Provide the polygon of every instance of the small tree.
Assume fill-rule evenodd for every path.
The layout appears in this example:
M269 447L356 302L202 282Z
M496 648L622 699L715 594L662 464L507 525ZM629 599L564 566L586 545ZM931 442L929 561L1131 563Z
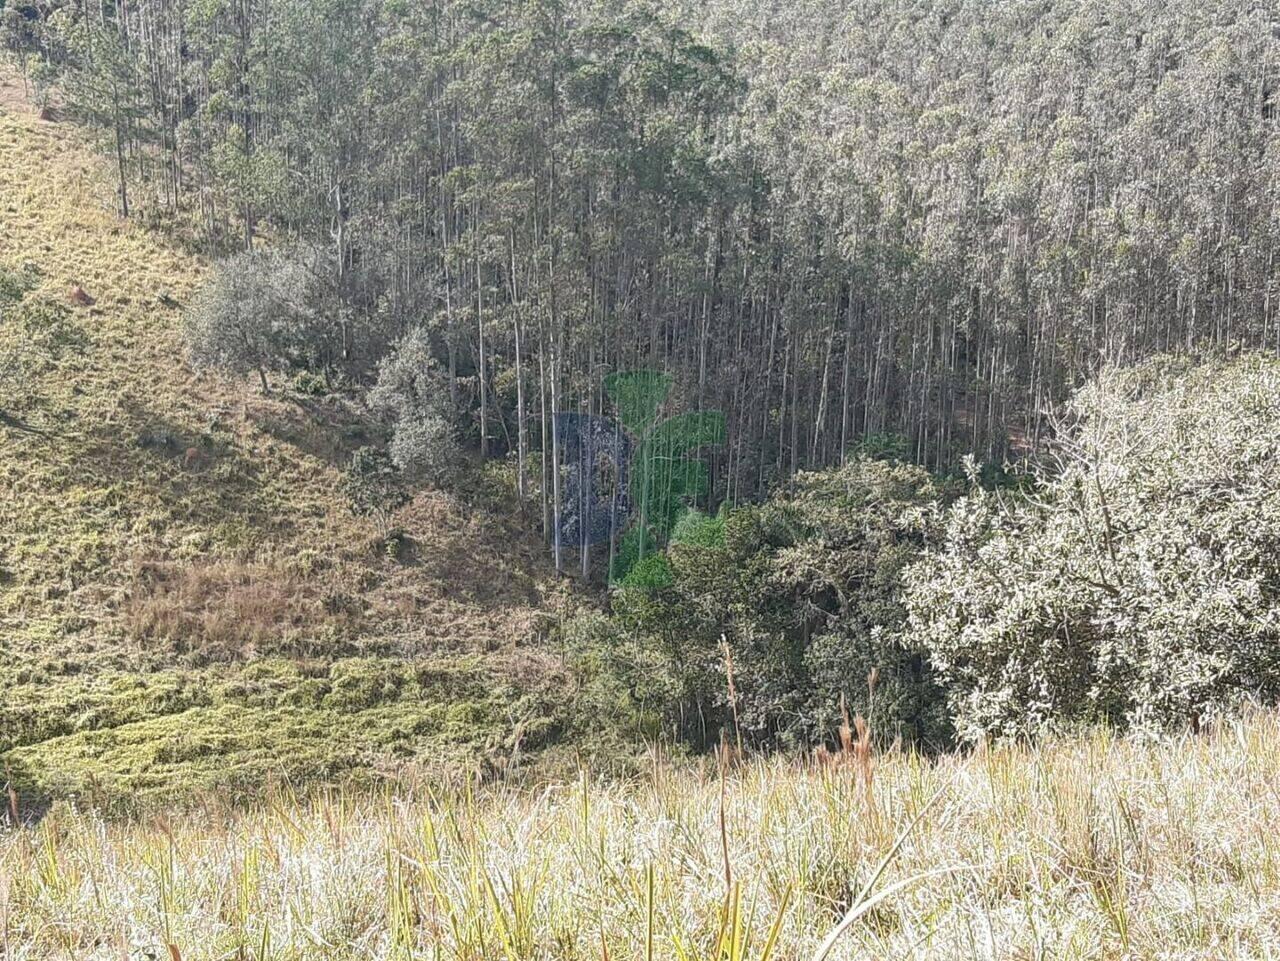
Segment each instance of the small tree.
M219 266L211 280L196 298L185 318L185 333L192 364L199 368L212 368L238 375L257 373L263 392L269 391L269 373L311 369L323 363L317 343L326 325L324 300L315 293L319 275L298 252L240 253Z
M393 434L390 449L391 459L402 472L434 482L440 481L457 461L459 452L451 421L447 386L433 359L428 334L418 327L395 344L379 366L377 382L367 398L370 408L391 420Z
M28 68L28 57L37 50L36 20L29 18L14 4L0 6L0 49L11 54L17 61L25 80Z

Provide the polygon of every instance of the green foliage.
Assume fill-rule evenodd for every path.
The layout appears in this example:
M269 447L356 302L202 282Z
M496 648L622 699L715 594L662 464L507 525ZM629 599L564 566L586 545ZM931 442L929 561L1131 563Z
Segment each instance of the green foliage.
M698 500L706 497L709 490L708 467L695 456L702 449L723 444L726 436L725 418L721 412L682 413L658 422L659 411L673 385L669 375L643 370L607 376L604 389L615 402L619 421L634 435L636 450L631 461L629 497L635 519L633 528L624 536L610 571L611 582L656 585L669 577L665 561L650 560L648 554L672 538L675 525Z
M909 570L910 638L927 649L949 687L957 726L967 739L1034 732L1059 721L1096 721L1153 726L1188 722L1248 699L1280 697L1280 477L1275 466L1280 460L1280 361L1250 356L1197 364L1161 359L1127 369L1110 368L1078 393L1043 479L1023 493L976 491L950 510L943 549Z
M452 422L447 383L434 361L428 334L423 328L416 328L396 343L379 364L377 381L367 397L369 407L392 421L390 456L400 470L415 479L439 482L455 468L461 456Z
M661 548L647 527L632 525L620 539L617 546L609 581L613 584L626 584L634 571L637 578L643 577L647 580L657 575L664 579L669 575L669 569L661 555ZM657 557L661 560L650 562L643 574L635 570L642 560L648 562L651 557Z
M300 395L314 397L321 397L329 393L329 386L323 377L309 371L304 370L298 372L293 378L291 384L292 389Z
M608 634L607 662L641 705L662 715L667 728L696 743L708 743L732 723L725 653L731 655L743 737L752 744L811 744L832 737L841 719L841 704L870 715L879 735L938 745L949 736L944 702L925 656L900 644L897 635L906 615L900 601L901 572L937 534L939 491L923 469L860 457L842 469L800 475L794 484L762 505L727 509L715 518L687 511L674 526L669 551L638 564L613 594L613 612L607 628L595 622L593 635ZM868 674L879 673L874 691L868 691Z
M708 494L709 476L707 465L693 455L702 448L716 446L725 442L725 416L718 412L696 412L676 415L656 425L641 440L632 461L631 494L633 509L638 512L639 524L649 526L659 540L666 540L685 508Z
M510 740L509 718L514 714L551 720L557 711L536 686L517 694L482 663L464 658L417 661L368 657L338 659L326 668L304 670L298 663L275 659L203 673L174 670L153 674L104 671L93 677L39 671L18 683L9 683L0 714L0 769L8 769L24 799L77 795L110 808L131 809L156 800L185 799L214 790L245 798L259 795L265 782L368 779L367 756L436 762L461 770L480 771L520 746ZM524 746L531 747L546 729L532 717L525 727Z
M626 429L636 435L643 435L655 422L660 408L671 390L673 380L669 374L657 371L640 370L609 374L604 381L605 391L614 403L618 419Z
M264 391L268 389L269 372L327 372L339 348L334 342L339 330L338 309L327 287L326 276L316 257L300 249L240 254L218 265L212 279L198 295L185 316L185 334L192 365L238 375L257 373Z
M670 543L688 545L704 548L723 548L725 532L726 505L718 516L710 516L693 509L688 510L680 516L671 534Z
M656 591L671 586L673 579L671 565L664 553L655 552L642 555L637 553L626 575L620 582L622 586L636 590L648 592ZM624 556L631 552L627 551Z
M874 459L893 460L907 460L910 455L910 440L900 433L870 433L857 442L856 451L864 456Z

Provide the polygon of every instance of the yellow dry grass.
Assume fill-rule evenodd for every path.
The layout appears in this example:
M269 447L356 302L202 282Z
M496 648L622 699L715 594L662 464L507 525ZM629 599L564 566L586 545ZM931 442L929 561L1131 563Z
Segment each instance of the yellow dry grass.
M424 491L395 519L412 540L411 558L399 561L375 549L372 524L351 514L340 489L341 470L363 431L345 401L261 394L251 385L193 373L184 360L180 317L208 267L167 234L116 216L110 179L83 132L70 123L44 122L24 102L19 80L0 74L0 266L37 271L36 295L71 305L70 291L79 286L95 303L71 307L89 346L54 363L18 395L0 390L0 409L42 431L35 434L0 425L0 760L18 762L5 751L35 745L36 731L54 732L48 757L98 770L115 743L83 742L108 730L141 749L149 717L101 708L124 675L167 677L176 670L196 693L155 706L164 715L209 705L262 707L235 693L234 670L263 657L306 659L298 683L327 673L339 657L378 656L405 663L419 656L483 652L497 677L507 672L503 658L528 666L512 649L534 635L540 615L559 602L560 589L539 547L510 506L486 497ZM106 768L126 794L152 763L134 754ZM286 711L293 731L301 698L286 690L267 706ZM374 749L342 751L343 765L380 765ZM48 785L46 757L20 758L35 780ZM395 752L416 754L416 734L397 738ZM216 779L221 758L209 750L203 780ZM325 737L325 724L305 716L307 737ZM282 765L295 753L284 739Z
M656 760L649 776L627 783L572 782L537 790L498 786L479 791L422 785L379 796L328 793L307 801L283 797L235 814L215 805L191 816L115 824L63 807L38 826L0 835L0 933L5 961L63 958L446 959L452 961L610 959L737 961L813 958L820 942L861 894L861 910L833 946L832 958L997 959L1263 959L1280 944L1279 717L1259 714L1204 735L1153 743L1094 736L930 761L895 754L877 759L870 809L858 765L803 767L781 759L748 761L731 768L722 789L715 764L671 767ZM901 831L906 839L869 891L863 891Z

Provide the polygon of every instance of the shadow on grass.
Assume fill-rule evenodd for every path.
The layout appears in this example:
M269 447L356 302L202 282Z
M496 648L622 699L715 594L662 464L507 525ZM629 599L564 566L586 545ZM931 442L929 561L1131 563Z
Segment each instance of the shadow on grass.
M317 398L291 394L280 396L274 404L260 404L250 414L253 423L268 436L338 469L346 469L354 450L375 442L377 431L350 402L336 397Z
M77 471L97 473L102 481L145 484L147 499L158 500L175 519L230 520L266 530L273 528L279 519L265 491L269 464L240 448L227 428L213 419L202 430L141 406L128 407L123 425L110 431L104 428L94 432L87 447L77 459Z
M0 778L3 782L3 809L0 813L0 825L36 825L51 808L51 800L37 786L37 780L23 764L12 758L0 756Z

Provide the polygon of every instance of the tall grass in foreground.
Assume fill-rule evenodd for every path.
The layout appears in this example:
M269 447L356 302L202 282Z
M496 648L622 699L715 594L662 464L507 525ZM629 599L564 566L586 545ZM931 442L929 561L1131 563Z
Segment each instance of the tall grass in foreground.
M248 812L206 810L194 815L115 824L62 806L37 825L0 834L0 957L7 961L50 958L269 959L371 958L775 961L812 958L861 892L861 908L831 948L830 958L1269 958L1280 950L1280 716L1263 712L1201 736L1149 743L1097 735L928 761L897 754L876 758L872 793L865 793L866 768L858 763L803 766L780 759L749 760L720 771L715 764L654 767L649 778L621 785L582 781L530 791L507 787L444 793L424 788L384 797L329 795L303 801L276 800Z

